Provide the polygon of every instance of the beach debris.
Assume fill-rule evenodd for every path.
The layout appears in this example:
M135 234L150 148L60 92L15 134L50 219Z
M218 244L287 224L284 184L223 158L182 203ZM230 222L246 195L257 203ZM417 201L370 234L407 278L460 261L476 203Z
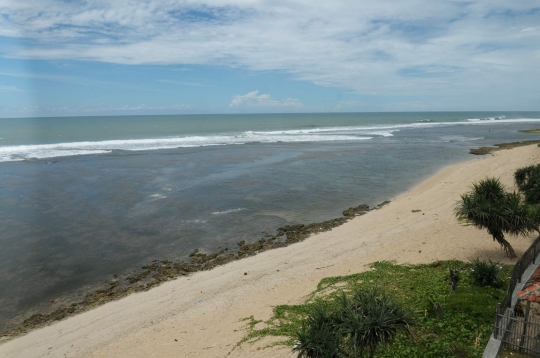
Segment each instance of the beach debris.
M244 275L247 275L247 272L244 272Z
M455 291L460 280L460 273L459 269L455 268L454 269L450 268L449 271L449 275L450 285L451 287L450 294L453 294Z
M327 265L329 266L318 267L315 269L320 269L327 268L335 265Z
M416 209L411 211L414 213L417 213L423 211L419 209Z

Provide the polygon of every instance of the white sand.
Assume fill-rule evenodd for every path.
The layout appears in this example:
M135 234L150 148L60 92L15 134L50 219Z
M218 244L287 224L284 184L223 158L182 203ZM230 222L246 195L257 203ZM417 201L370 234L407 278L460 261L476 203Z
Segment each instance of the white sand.
M138 293L46 327L0 345L0 357L225 357L245 333L241 319L252 315L259 320L271 317L272 307L280 303L301 303L323 277L362 272L369 263L380 260L396 260L400 262L416 263L450 259L470 260L479 257L510 263L500 248L485 231L459 225L453 215L453 207L460 195L468 190L472 182L482 179L487 175L498 177L508 186L512 186L512 175L516 168L540 162L540 149L535 145L499 152L491 157L475 159L445 168L410 191L398 196L390 205L357 218L331 231L313 236L303 242L284 248L273 250L208 271L171 281L147 292ZM258 350L266 341L252 345L246 344L230 353L230 357L291 357L290 349L282 347ZM533 238L510 238L518 257L529 245ZM411 213L419 208L421 213Z

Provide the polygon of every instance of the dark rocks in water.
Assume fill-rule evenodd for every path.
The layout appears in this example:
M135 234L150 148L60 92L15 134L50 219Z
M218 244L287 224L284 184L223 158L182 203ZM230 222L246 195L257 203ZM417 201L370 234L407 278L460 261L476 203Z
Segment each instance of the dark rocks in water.
M3 332L2 337L14 337L33 329L67 317L73 314L83 312L107 302L119 299L133 293L148 290L164 282L199 271L208 270L241 258L255 255L260 252L289 245L304 240L313 234L328 231L343 224L355 216L363 215L369 211L369 205L363 204L355 208L349 208L343 212L344 217L336 218L317 223L288 225L278 228L275 236L266 232L262 232L263 238L253 243L248 243L244 240L238 242L238 255L227 253L223 250L213 253L205 253L198 249L189 254L189 263L183 262L173 262L169 260L153 260L151 264L143 266L141 272L121 279L118 275L114 275L114 280L110 282L106 288L98 290L86 296L83 301L59 308L49 314L35 314L28 318L18 327L8 332ZM379 204L377 208L387 205L390 201Z
M371 210L377 210L391 203L391 201L387 201L389 200L385 201L384 201L381 203L372 208Z
M152 271L152 270L147 267L149 266L143 266L144 271L143 271L136 275L130 276L126 278L127 281L132 284L141 280L147 277Z
M241 246L240 247L238 254L241 258L250 256L254 255L259 252L263 251L266 241L265 239L262 239L258 241L250 244L245 244L245 243Z
M177 262L174 266L176 270L180 272L191 273L196 272L201 270L201 267L198 265L189 264L182 262L178 263Z
M483 147L472 149L470 149L469 153L475 155L484 155L492 153L492 152L507 149L511 149L517 147L535 144L539 144L540 140L527 140L527 141L496 144L492 147Z
M215 258L205 263L203 269L207 270L211 269L217 266L223 265L230 262L237 260L238 258L236 255L227 253L228 254L221 254Z
M223 254L224 250L219 251L221 252L210 254L206 254L202 252L199 251L194 255L190 257L190 260L192 264L202 264L206 263L206 262L214 259L218 256L222 254Z
M343 211L343 216L347 217L351 217L363 215L367 213L370 210L369 205L363 204L360 205L356 207L352 207Z

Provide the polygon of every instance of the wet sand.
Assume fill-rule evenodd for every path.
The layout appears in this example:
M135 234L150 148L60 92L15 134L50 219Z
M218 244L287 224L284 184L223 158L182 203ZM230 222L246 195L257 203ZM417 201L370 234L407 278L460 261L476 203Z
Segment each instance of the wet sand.
M398 196L389 205L356 218L330 231L314 235L302 242L283 248L276 249L169 282L145 292L137 293L35 331L0 345L0 357L225 357L244 335L242 319L253 315L257 319L269 319L274 305L302 302L322 278L364 271L369 263L381 260L395 260L400 263L417 263L451 259L470 260L479 257L508 263L512 262L486 232L470 227L461 226L453 216L453 207L460 194L466 192L472 183L488 175L498 177L511 188L515 169L540 162L540 148L533 145L495 152L493 156L477 158L445 168L413 189ZM229 357L281 357L292 356L288 347L257 349L270 342L265 340L252 345L246 344L232 351ZM526 250L533 238L509 238L518 256Z

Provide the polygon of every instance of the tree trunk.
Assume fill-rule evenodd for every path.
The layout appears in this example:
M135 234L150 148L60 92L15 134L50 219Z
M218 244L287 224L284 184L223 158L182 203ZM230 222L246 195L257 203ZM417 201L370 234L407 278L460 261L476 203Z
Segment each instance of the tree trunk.
M494 230L492 231L490 230L494 240L500 244L504 250L507 256L511 258L515 258L517 256L516 255L511 245L504 237L504 235L502 231Z

